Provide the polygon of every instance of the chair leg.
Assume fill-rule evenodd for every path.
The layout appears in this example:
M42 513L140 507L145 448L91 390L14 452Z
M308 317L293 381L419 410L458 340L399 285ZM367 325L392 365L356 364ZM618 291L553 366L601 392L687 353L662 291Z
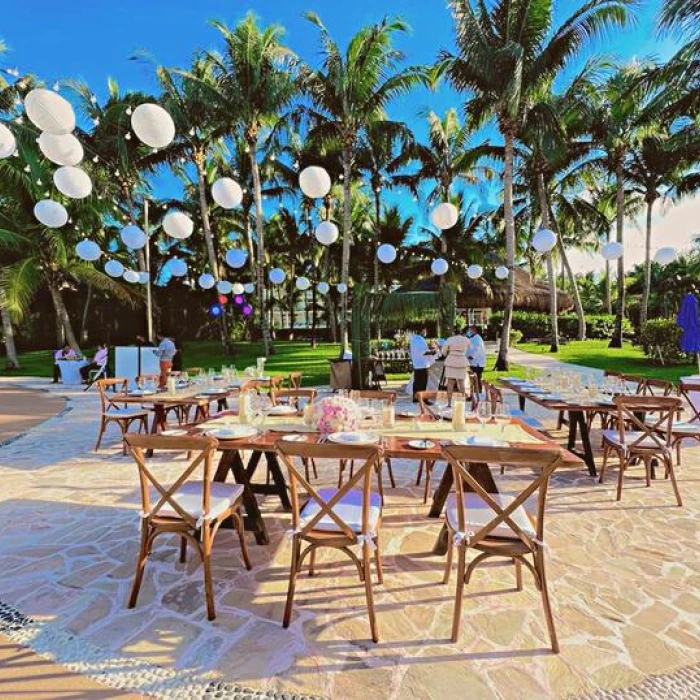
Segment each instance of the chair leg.
M241 555L247 570L252 570L252 565L250 561L248 550L244 534L244 526L242 517L239 510L231 515L238 534L241 551Z
M451 642L457 642L458 640L461 620L462 604L464 588L465 567L466 557L466 545L462 543L459 547L458 560L458 569L453 620Z
M298 562L301 544L299 538L295 536L292 547L292 558L290 570L290 575L287 596L283 619L283 627L288 628L291 620L291 616L298 569Z
M180 560L179 558L180 563L186 563L187 541L186 537L181 537L180 548Z
M311 458L311 464L315 480L316 479L318 479L318 474L315 459Z
M608 458L609 458L610 449L608 445L605 445L603 452L603 460L600 471L599 482L602 484L604 480L605 471L607 467Z
M426 504L428 500L430 492L432 471L434 466L434 462L426 462L426 470L425 481L424 496L423 503Z
M616 497L616 501L620 501L621 499L623 483L624 476L624 472L628 463L627 456L620 454L620 465L618 477L617 492Z
M313 577L315 573L315 566L316 548L313 548L309 555L309 577Z
M424 466L424 460L419 461L419 465L416 482L416 486L420 485L421 480Z
M542 599L546 622L550 637L552 651L558 654L560 649L556 633L553 615L550 602L547 582L545 569L544 550L538 549L534 555L535 565L540 581Z
M393 473L391 459L387 457L385 460L392 488L396 488L396 484Z
M682 501L677 483L675 474L675 470L671 460L669 457L666 464L667 468L674 492L678 506L682 508Z
M516 584L516 591L523 591L522 565L521 560L515 559L513 561L515 566Z
M453 560L453 545L451 539L451 534L448 530L448 543L446 563L442 584L448 584L450 580Z
M374 554L375 564L377 571L377 580L378 584L383 584L383 567L380 549L380 545L378 535L375 540L376 549L374 550Z
M382 505L384 503L384 494L383 487L382 466L379 462L376 467L378 480L378 489Z
M134 608L138 598L149 550L149 529L145 520L141 526L141 537L140 548L134 580L128 604L128 608Z
M365 589L372 641L376 643L380 642L378 633L376 615L374 607L373 591L372 586L370 562L369 546L366 542L363 546L363 565Z
M651 487L651 459L645 456L643 459L645 469L646 487L649 488Z
M343 474L345 467L346 460L340 460L339 467L338 483L338 487L336 488L340 489L342 485L343 481Z
M103 417L101 417L100 427L97 440L93 451L98 451L100 446L103 435L106 429L106 423Z
M207 612L207 616L209 620L214 620L216 616L215 611L214 593L213 586L211 568L211 552L212 546L210 526L205 524L202 531L203 536L202 549L202 559L204 575L205 592Z

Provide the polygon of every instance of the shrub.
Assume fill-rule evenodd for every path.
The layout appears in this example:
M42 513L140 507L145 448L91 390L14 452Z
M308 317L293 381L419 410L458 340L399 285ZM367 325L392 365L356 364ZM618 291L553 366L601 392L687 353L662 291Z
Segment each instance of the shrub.
M640 338L640 343L647 357L658 359L660 355L664 363L675 363L683 360L683 354L680 349L679 344L682 331L673 319L662 318L648 321L641 329Z
M514 311L512 329L520 331L525 340L529 340L537 338L549 338L551 330L549 314L534 312ZM614 330L615 316L606 314L586 315L586 338L591 339L611 339ZM574 314L561 314L558 318L560 337L573 339L578 335L578 317ZM503 319L503 312L496 312L490 317L487 331L489 340L497 339ZM628 338L632 335L633 329L629 320L625 318L623 322L623 335Z
M513 347L518 345L522 340L523 336L522 332L516 329L512 329L509 338L509 346Z

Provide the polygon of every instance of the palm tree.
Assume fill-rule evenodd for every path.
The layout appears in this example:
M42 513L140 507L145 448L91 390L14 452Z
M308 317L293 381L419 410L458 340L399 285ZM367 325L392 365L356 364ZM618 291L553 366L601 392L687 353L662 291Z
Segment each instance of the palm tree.
M224 54L210 54L225 103L234 126L239 130L247 145L253 181L257 246L256 265L257 291L264 351L267 356L273 351L265 306L264 262L265 257L264 218L262 199L262 184L258 159L258 148L267 131L278 127L283 119L282 114L291 102L297 91L297 84L294 76L296 61L294 54L281 43L283 28L278 25L270 25L261 30L251 12L231 30L221 22L213 23L225 40Z
M320 30L323 56L322 68L316 70L302 65L301 75L303 88L314 104L307 109L313 125L309 138L317 142L335 141L342 150L343 174L343 230L341 280L346 285L349 279L352 211L351 206L351 187L355 162L355 152L360 134L376 121L386 121L385 108L393 99L410 91L421 79L422 72L414 68L398 69L402 54L392 47L394 34L407 31L407 25L400 19L384 19L381 23L365 26L352 37L344 55L316 13L311 12L304 15ZM341 301L341 343L348 348L348 295L344 294Z
M549 0L524 0L515 4L507 0L497 0L489 5L477 0L452 0L458 54L442 51L438 67L438 74L445 72L450 82L458 91L470 91L472 95L465 104L465 111L475 123L482 123L492 115L504 140L504 216L507 265L509 269L505 312L497 365L497 369L506 369L514 296L514 272L516 243L513 196L514 148L527 110L536 98L537 92L561 73L590 37L613 25L624 25L628 17L627 8L633 0L591 0L579 8L558 27L553 27L553 3Z

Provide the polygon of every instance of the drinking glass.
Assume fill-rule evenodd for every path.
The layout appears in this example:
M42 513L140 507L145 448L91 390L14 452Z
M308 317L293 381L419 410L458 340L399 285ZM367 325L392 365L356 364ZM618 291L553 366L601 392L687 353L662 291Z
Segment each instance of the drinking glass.
M480 401L477 406L477 419L482 427L490 418L492 413L492 407L490 401Z

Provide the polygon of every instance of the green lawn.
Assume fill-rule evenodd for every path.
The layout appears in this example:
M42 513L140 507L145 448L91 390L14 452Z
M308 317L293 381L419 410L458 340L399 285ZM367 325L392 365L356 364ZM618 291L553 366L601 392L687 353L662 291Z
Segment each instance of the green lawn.
M593 368L614 370L627 374L641 375L646 377L667 379L676 382L680 377L696 373L698 369L697 365L693 363L663 366L645 356L641 348L626 342L621 349L614 349L608 348L608 340L588 340L584 341L573 341L561 346L559 352L553 355L559 360ZM517 347L521 350L536 354L552 356L549 352L549 346L532 343L520 343Z

